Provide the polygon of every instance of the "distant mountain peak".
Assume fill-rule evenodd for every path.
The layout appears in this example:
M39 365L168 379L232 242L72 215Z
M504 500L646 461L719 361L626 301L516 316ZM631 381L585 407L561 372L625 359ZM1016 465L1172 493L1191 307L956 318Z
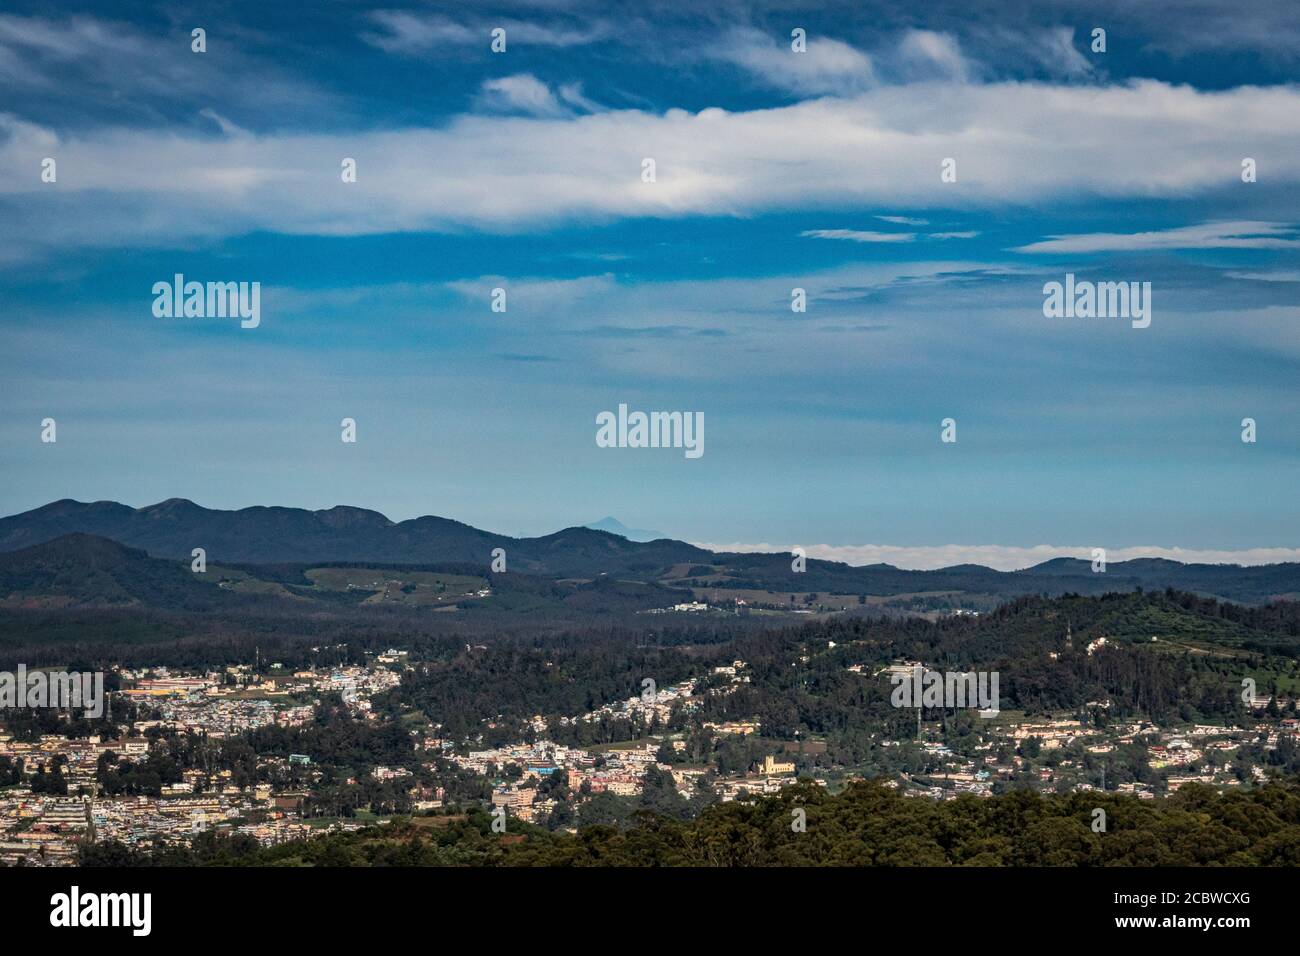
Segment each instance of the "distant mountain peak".
M72 556L88 558L103 556L144 558L148 556L143 550L132 548L111 539L89 533L73 532L10 554L20 557L35 557L42 558Z
M597 521L586 525L583 527L593 530L608 532L637 542L647 542L666 538L669 536L659 531L643 529L630 528L612 516L607 516Z
M185 512L202 510L199 505L189 499L178 497L173 497L157 503L140 508L141 511L150 513L169 512Z
M316 516L324 523L334 528L360 525L392 526L393 522L383 514L376 511L352 506L337 505L331 508L315 512Z

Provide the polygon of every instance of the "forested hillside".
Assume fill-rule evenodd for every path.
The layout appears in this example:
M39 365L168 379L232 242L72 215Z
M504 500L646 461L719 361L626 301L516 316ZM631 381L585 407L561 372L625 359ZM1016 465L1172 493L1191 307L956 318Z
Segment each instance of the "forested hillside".
M94 866L205 865L357 866L1003 866L1300 866L1300 790L1294 783L1220 795L1210 788L1191 786L1166 799L1154 801L1101 793L1044 796L1022 791L984 799L965 797L943 802L909 798L877 783L861 782L834 796L806 783L769 798L718 805L685 823L647 814L628 830L596 825L574 834L550 833L512 821L505 836L492 833L490 816L483 812L408 819L386 826L261 849L252 841L204 835L191 849L170 848L149 855L113 843L83 848L82 863ZM1105 833L1092 830L1097 807L1105 811ZM807 828L799 833L793 824L802 810Z

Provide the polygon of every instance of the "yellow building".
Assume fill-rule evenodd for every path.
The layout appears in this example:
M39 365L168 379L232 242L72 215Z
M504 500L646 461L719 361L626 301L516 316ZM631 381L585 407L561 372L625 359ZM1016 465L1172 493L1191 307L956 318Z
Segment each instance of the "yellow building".
M790 774L795 772L795 764L792 762L778 762L773 755L768 754L764 759L762 767L762 774L769 775Z

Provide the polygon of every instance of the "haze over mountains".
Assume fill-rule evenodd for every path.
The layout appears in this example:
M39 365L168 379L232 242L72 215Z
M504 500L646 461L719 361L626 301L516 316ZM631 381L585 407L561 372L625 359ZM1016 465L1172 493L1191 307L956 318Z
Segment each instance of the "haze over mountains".
M484 531L451 519L427 516L394 523L378 512L342 506L316 511L285 507L255 507L232 511L211 510L184 499L171 499L139 509L108 501L84 503L66 499L0 520L0 552L17 552L73 535L90 535L141 550L156 559L189 559L194 548L204 548L209 562L262 565L328 563L463 565L488 569L494 548L505 549L509 570L559 579L606 576L699 589L823 592L852 595L965 594L991 601L1025 593L1090 593L1171 587L1250 604L1300 596L1300 563L1252 566L1188 564L1159 559L1140 559L1110 564L1104 574L1094 574L1088 561L1059 558L1020 571L1002 572L976 565L962 565L931 571L911 571L880 563L856 568L842 563L809 559L806 572L794 574L788 553L718 553L669 538L640 543L600 529L570 528L539 538L516 538ZM16 553L4 563L11 570L24 558Z
M69 533L92 534L145 550L153 557L188 558L195 547L204 548L210 561L259 564L305 562L452 563L489 564L493 549L505 548L511 570L556 574L591 574L639 565L642 569L708 559L711 553L675 540L637 545L611 533L575 527L539 538L516 538L484 531L453 520L430 515L395 523L376 511L344 506L318 511L281 507L254 507L233 511L209 510L184 499L170 499L138 510L115 502L82 503L64 499L23 514L0 519L0 551L10 551L45 542Z
M632 541L645 542L666 538L669 536L661 532L646 529L630 528L612 516L608 516L598 521L583 526L590 529L605 531L624 537Z

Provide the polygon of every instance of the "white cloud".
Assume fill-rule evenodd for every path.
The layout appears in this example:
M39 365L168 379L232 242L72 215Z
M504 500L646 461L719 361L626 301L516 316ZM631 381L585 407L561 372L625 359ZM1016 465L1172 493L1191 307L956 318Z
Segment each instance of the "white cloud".
M1160 4L1134 4L1125 0L1105 0L1099 20L1106 21L1119 16L1131 22L1133 31L1144 36L1144 47L1169 53L1176 57L1186 57L1208 52L1243 52L1248 56L1294 62L1300 49L1300 25L1293 0L1257 0L1245 7L1237 0L1194 0L1178 10L1179 15L1170 15L1170 9Z
M379 29L365 31L360 35L363 41L389 53L412 55L430 51L441 45L461 45L479 43L485 50L490 48L492 30L499 27L506 31L507 51L511 42L531 46L568 47L588 44L608 35L608 27L599 20L584 30L506 19L454 19L440 15L426 15L397 10L378 10L369 15Z
M1296 236L1296 227L1286 223L1255 221L1213 222L1164 230L1135 233L1099 233L1051 236L1046 240L1019 247L1013 251L1028 253L1078 253L1223 248L1253 249L1284 248L1300 246L1300 236Z
M441 127L331 134L271 134L217 138L129 128L101 128L61 139L51 131L0 113L0 169L35 169L41 155L59 158L59 184L42 184L36 174L0 178L9 236L15 244L155 244L268 230L292 234L345 235L466 228L521 230L573 219L600 220L631 216L748 215L780 210L836 210L901 205L911 208L982 208L1097 196L1193 196L1236 181L1235 162L1218 162L1223 142L1248 141L1257 155L1300 155L1300 87L1250 88L1215 92L1145 82L1103 89L1033 83L920 85L870 91L852 99L822 99L749 112L616 110L554 118L463 116ZM1223 246L1275 247L1293 244L1268 223L1227 224L1149 234L1155 247L1187 248L1219 237ZM1055 238L1022 251L1136 247L1140 238L1104 236ZM939 183L940 158L958 158L959 183ZM358 159L357 183L339 182L340 158ZM658 182L641 183L641 160L656 158ZM1300 179L1300 166L1278 162L1274 180ZM40 190L40 204L13 201Z
M1040 63L1051 75L1072 78L1079 78L1087 76L1093 72L1093 65L1074 45L1072 28L1063 26L1044 31L1034 40L1027 40L1021 45L1029 54L1036 57Z
M864 243L886 243L907 242L914 239L914 234L905 232L891 233L842 229L819 229L800 232L800 237L842 240Z
M839 40L815 35L807 37L805 53L793 52L789 38L778 39L768 33L747 27L734 29L715 45L704 47L704 54L738 65L769 87L802 95L846 95L867 89L876 83L872 59L865 53Z
M362 39L373 46L390 53L409 53L428 49L439 43L467 43L476 37L468 25L462 22L456 22L444 17L423 17L404 11L380 10L371 12L371 19L379 26L380 32L362 32Z
M530 115L555 117L568 115L570 111L557 99L548 86L530 74L517 74L485 81L481 86L480 105L491 110L524 112Z
M229 137L248 136L248 132L214 110L210 108L205 108L199 111L199 115L212 121L222 134Z
M975 74L975 68L962 53L956 39L950 35L926 30L910 30L903 36L899 46L899 54L910 78L937 78L961 82L968 82Z
M928 220L901 216L893 216L877 215L876 219L894 224L916 226L923 226L928 224Z
M605 108L584 95L582 82L572 82L565 84L561 84L558 90L559 98L564 102L585 112L597 112Z
M166 115L165 107L183 102L195 111L215 101L224 113L272 115L281 123L286 115L312 115L323 109L341 105L337 97L287 73L275 59L250 53L231 41L228 34L210 37L211 54L197 57L190 50L189 25L163 33L124 23L77 15L63 19L17 16L0 12L0 87L9 87L5 99L29 109L28 94L59 103L58 122L70 122L73 114L92 117L98 123L124 116L153 123Z
M448 282L444 286L468 301L479 303L486 309L493 288L505 288L508 297L509 311L518 313L521 309L530 310L529 317L538 316L557 309L575 310L581 307L584 300L593 299L604 302L617 287L614 277L608 273L569 279L551 279L516 277L488 276Z
M1064 546L1042 545L1023 547L995 545L894 546L886 545L833 546L829 545L787 545L731 543L695 543L699 547L722 552L789 552L796 546L803 547L808 557L859 566L883 563L910 570L931 570L965 564L975 564L1003 571L1020 570L1055 558L1066 557L1092 561L1092 546ZM1107 549L1108 564L1140 558L1161 558L1187 563L1258 565L1300 561L1300 548L1257 548L1241 550L1214 550L1153 546L1136 546L1127 548Z
M1230 271L1225 273L1226 278L1230 278L1269 282L1300 282L1300 271L1294 270L1277 270L1273 271L1249 272Z

